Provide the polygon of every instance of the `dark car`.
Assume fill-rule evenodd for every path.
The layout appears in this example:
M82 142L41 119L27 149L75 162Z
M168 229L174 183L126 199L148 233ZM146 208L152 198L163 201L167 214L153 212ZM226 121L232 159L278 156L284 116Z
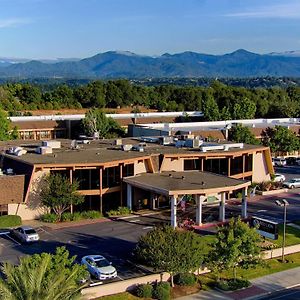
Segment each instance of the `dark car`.
M297 165L297 158L295 157L287 157L286 159L287 165Z

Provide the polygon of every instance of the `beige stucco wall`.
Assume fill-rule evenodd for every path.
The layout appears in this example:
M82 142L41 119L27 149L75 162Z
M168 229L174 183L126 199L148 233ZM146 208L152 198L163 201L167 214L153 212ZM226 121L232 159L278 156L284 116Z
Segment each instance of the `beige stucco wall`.
M162 166L161 171L183 171L184 169L184 159L170 158L164 158L164 160Z
M145 164L145 163L144 159L143 161L139 162L138 161L134 163L134 175L135 175L148 172L147 167Z
M42 214L46 212L47 210L46 208L41 206L40 203L40 196L41 188L43 184L45 176L50 172L49 170L46 170L42 171L38 171L33 174L33 177L29 189L30 187L29 195L26 204L9 204L8 207L8 213L11 214L16 214L20 216L21 216L22 220L31 220L36 219Z
M270 176L266 162L263 153L255 153L257 154L253 154L253 172L252 181L257 182L267 181L270 180Z

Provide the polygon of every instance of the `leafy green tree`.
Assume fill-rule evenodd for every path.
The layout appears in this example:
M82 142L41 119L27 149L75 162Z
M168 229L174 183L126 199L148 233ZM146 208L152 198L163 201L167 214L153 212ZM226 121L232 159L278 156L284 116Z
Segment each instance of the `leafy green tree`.
M219 109L217 104L211 92L209 91L203 95L203 102L202 106L203 110L204 118L209 121L214 121L219 120L220 116Z
M183 232L176 230L169 226L162 227L157 227L140 238L136 247L135 253L138 260L152 267L156 270L162 270L170 273L172 287L173 285L173 276L179 273L194 271L199 268L203 260L203 245L201 237L192 232L183 231Z
M263 133L263 144L271 148L271 151L275 153L282 152L286 152L288 153L299 150L300 146L299 138L294 134L295 133L286 127L280 126L275 126L275 128L267 128Z
M0 141L3 141L12 139L16 139L18 136L17 129L16 127L12 128L11 127L11 123L9 119L7 119L7 113L4 111L0 109Z
M45 179L45 183L41 191L41 201L43 205L51 209L57 216L60 221L62 213L71 208L72 205L78 205L84 201L84 196L79 194L77 191L79 184L74 180L72 184L68 178L59 174L49 174Z
M207 266L216 273L218 277L223 270L233 269L234 274L234 278L236 278L236 269L238 268L247 269L255 267L258 265L262 264L262 259L260 253L261 249L259 243L261 239L255 228L251 228L245 223L244 223L239 219L231 219L229 224L218 229L216 241L211 244L212 248L207 257Z
M243 99L235 103L233 107L232 117L237 120L240 119L253 119L255 116L256 109L256 105L254 102L247 98L243 98Z
M83 266L74 263L75 257L69 257L69 253L64 247L56 248L56 253L54 254L45 253L39 254L35 254L31 256L21 257L19 266L15 266L9 263L4 263L2 270L5 279L0 279L0 298L7 300L67 300L80 299L80 290L85 286L80 284L80 279L86 278L87 272Z
M251 132L249 128L241 125L242 124L237 124L237 125L232 127L229 131L229 140L232 141L241 143L252 144L254 145L259 144L259 140L255 138L254 134Z
M123 135L123 131L121 127L111 118L106 117L105 113L99 109L91 109L86 113L85 117L82 122L85 133L91 136L92 136L96 133L98 134L99 138L107 138L112 137L119 136Z

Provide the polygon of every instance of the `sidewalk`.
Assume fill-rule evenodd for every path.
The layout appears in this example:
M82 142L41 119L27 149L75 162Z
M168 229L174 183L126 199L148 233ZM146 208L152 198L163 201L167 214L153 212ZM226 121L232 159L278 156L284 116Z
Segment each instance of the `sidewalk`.
M223 293L215 290L207 291L202 291L197 294L179 298L181 300L212 300L216 299L231 300L250 300L258 299L271 293L293 287L294 286L300 285L300 267L276 273L251 280L252 286L249 288L238 291L233 292L229 292Z

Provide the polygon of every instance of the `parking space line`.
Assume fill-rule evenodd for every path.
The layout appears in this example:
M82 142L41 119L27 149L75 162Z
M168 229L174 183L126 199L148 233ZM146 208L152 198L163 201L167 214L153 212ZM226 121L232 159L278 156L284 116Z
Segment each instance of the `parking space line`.
M116 277L123 281L126 279L121 278L119 275Z
M14 242L19 245L21 245L21 243L20 243L8 235L5 236L7 237Z

